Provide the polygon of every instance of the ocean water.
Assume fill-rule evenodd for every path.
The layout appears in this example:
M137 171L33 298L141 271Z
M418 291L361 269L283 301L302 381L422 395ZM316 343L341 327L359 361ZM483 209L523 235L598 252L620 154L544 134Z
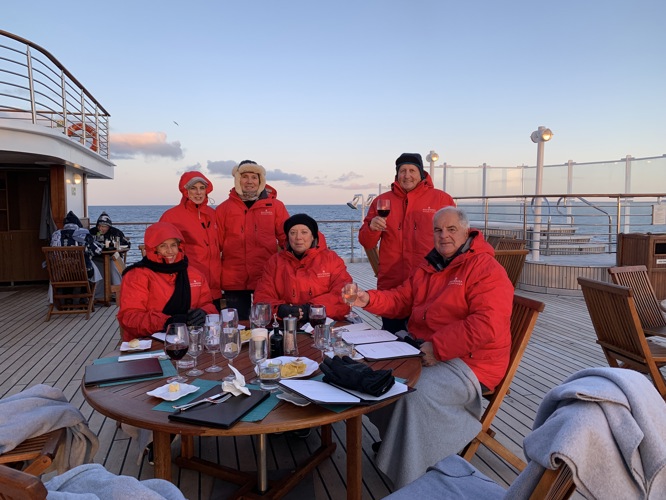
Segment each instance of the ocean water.
M318 221L320 231L324 233L328 246L346 261L365 256L365 252L358 242L358 230L361 224L361 211L351 209L346 205L287 205L288 214L305 213ZM135 262L141 259L138 245L143 243L143 235L147 226L159 220L160 216L172 205L155 205L133 206L122 205L110 206L90 205L88 211L92 226L101 213L105 212L109 215L113 222L132 242L132 247L128 255L128 262Z

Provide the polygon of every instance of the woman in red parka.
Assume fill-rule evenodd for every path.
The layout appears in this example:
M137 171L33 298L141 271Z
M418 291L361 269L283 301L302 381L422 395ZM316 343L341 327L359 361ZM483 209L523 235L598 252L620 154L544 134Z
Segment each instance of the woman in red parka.
M174 225L164 222L159 222L150 226L146 231L144 238L146 256L140 261L125 270L121 286L121 306L117 316L123 331L123 340L128 341L138 337L149 336L156 332L165 330L169 323L186 323L198 326L204 325L206 314L218 313L213 303L211 293L205 277L194 268L188 265L188 260L181 247L183 236Z
M284 221L284 231L288 239L287 249L271 257L265 265L264 271L255 291L254 302L269 302L274 312L281 318L291 315L300 318L300 323L309 322L309 306L313 304L323 304L326 308L327 316L336 320L342 320L349 311L349 306L342 300L340 291L345 284L353 281L346 269L344 261L333 251L327 248L323 239L319 237L318 226L315 220L305 214L297 214Z
M242 321L249 319L252 294L262 274L266 261L286 245L286 238L283 227L289 215L283 203L277 199L277 191L266 183L266 173L264 167L250 160L245 160L232 170L235 184L229 194L229 198L216 208L219 241L222 252L222 263L224 270L221 281L227 307L236 308Z
M208 204L208 197L214 186L201 172L191 171L182 175L179 184L179 189L182 194L182 198L180 204L164 212L160 219L161 222L169 222L178 228L184 237L184 246L191 266L195 268L204 275L209 285L215 305L219 310L222 293L220 281L222 269L215 211Z

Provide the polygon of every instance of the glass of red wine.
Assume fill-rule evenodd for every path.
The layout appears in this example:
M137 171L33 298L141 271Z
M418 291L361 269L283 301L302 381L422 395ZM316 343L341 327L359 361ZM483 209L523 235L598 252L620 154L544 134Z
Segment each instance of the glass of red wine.
M377 200L377 212L379 216L383 218L387 218L389 216L391 209L390 203L390 199L383 199L383 198ZM385 230L387 229L382 229Z
M166 380L168 384L175 382L182 383L186 382L188 379L178 373L178 368L177 361L183 358L188 351L189 345L189 331L187 325L183 323L175 323L168 325L165 338L165 351L169 358L173 360L176 368L177 375Z

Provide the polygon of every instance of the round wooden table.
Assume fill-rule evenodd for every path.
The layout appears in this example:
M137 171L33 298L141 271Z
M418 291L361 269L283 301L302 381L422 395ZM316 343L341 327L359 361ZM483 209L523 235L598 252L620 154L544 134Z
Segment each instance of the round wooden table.
M100 413L120 422L151 430L153 434L155 465L155 477L171 481L171 434L180 434L182 439L181 456L175 460L180 467L196 469L208 474L242 485L236 496L252 497L256 485L261 493L260 498L276 498L281 497L335 450L330 424L346 420L347 469L347 499L360 499L362 491L362 416L395 401L397 397L369 405L353 406L339 413L333 412L315 404L299 407L282 401L260 422L239 422L229 429L224 429L174 422L168 419L169 413L152 409L160 401L145 393L165 384L163 379L135 383L102 387L87 387L82 384L82 393L90 405ZM266 434L309 428L321 426L321 447L290 476L270 485L267 492L266 469ZM193 436L240 436L257 435L259 441L256 477L248 473L229 469L193 456ZM392 368L395 376L406 379L407 385L413 386L419 378L421 370L421 358L405 358L367 363L374 369ZM300 333L298 337L299 355L318 361L322 359L322 353L314 347L311 335ZM254 377L254 370L245 347L234 361L234 365L248 380ZM219 380L229 373L225 359L218 353L216 357L217 364L224 367L224 371L213 373L206 372L200 378ZM198 367L203 369L212 364L212 356L204 352L198 359ZM162 348L162 342L153 341L153 350ZM117 351L106 356L118 356Z

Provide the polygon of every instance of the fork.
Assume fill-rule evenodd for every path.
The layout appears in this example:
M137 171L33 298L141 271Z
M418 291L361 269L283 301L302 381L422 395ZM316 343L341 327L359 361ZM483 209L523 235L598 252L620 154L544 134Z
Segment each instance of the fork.
M220 393L201 400L182 405L173 405L172 407L177 410L183 411L202 403L207 403L218 404L223 402L227 400L231 397L232 393Z

